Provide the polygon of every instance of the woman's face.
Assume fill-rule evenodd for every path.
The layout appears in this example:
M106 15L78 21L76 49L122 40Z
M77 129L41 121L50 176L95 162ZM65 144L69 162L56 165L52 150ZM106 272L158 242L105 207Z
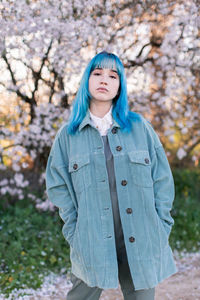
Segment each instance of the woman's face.
M111 104L113 99L114 99L117 94L119 89L120 81L117 71L112 69L113 70L109 69L95 68L91 73L89 79L89 91L92 97L91 101L99 102L111 102Z

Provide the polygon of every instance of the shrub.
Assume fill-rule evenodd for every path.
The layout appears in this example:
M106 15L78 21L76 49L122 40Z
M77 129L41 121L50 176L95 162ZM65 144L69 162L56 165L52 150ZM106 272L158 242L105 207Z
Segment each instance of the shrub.
M31 203L22 203L25 201L20 201L14 206L10 206L6 211L0 211L0 232L1 236L0 245L1 250L0 255L0 283L1 291L7 295L15 288L17 289L29 287L35 289L39 287L43 281L44 276L48 274L51 270L55 273L65 273L70 266L69 255L69 247L61 232L62 222L57 213L43 212L39 213Z
M171 213L174 219L175 223L173 227L172 232L170 236L170 243L173 249L180 251L186 251L188 252L199 251L200 247L200 183L200 169L196 169L192 170L187 169L181 170L177 169L173 171L174 176L175 184L176 195L172 211Z

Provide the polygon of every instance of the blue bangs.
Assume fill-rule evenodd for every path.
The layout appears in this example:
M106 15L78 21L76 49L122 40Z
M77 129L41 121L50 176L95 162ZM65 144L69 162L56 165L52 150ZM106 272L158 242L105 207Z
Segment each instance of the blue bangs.
M120 73L118 64L117 64L116 60L116 56L111 53L110 54L105 52L104 54L104 52L100 55L95 56L94 60L91 66L91 73L94 69L99 68L106 69L115 70L119 73Z
M115 70L117 71L120 80L120 84L119 91L117 97L113 99L113 103L112 116L120 126L123 131L128 132L132 129L132 120L139 120L135 113L130 112L129 109L127 94L127 86L125 73L123 65L119 58L114 54L103 51L95 56L89 63L85 70L81 80L79 89L73 103L73 107L72 112L70 116L68 127L68 134L75 134L80 124L85 116L90 105L91 97L89 90L89 78L92 71L97 68Z

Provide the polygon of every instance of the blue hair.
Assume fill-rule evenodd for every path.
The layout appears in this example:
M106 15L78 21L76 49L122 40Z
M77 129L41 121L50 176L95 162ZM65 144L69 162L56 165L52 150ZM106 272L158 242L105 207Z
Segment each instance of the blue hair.
M112 115L115 120L120 126L122 130L126 132L130 132L132 128L132 120L136 120L140 119L139 115L133 112L129 111L128 99L127 94L127 86L125 73L123 64L118 57L114 54L103 51L95 56L89 63L86 68L81 80L79 89L73 103L72 111L69 119L68 130L68 134L75 134L80 124L84 118L90 105L90 101L91 97L89 90L89 78L92 71L96 68L103 68L112 69L116 68L120 81L119 90L117 96L113 100L113 104Z

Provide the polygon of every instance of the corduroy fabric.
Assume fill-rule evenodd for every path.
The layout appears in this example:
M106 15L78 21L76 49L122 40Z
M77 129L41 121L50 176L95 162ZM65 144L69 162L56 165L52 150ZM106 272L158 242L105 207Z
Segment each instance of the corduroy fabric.
M67 133L67 123L59 130L53 144L48 160L46 172L46 180L48 197L59 209L60 215L64 222L63 234L70 246L70 255L72 266L72 273L85 282L88 286L106 289L118 287L118 275L117 254L115 242L115 235L108 175L102 138L97 129L93 126L88 111L76 134L72 136ZM170 214L174 197L174 186L172 174L161 142L152 127L145 119L141 117L134 121L131 133L126 133L120 130L120 125L114 120L113 124L107 134L109 144L113 157L118 203L124 236L124 240L131 274L136 290L151 288L177 271L172 252L168 240L174 221ZM127 208L132 208L132 213L127 215Z

